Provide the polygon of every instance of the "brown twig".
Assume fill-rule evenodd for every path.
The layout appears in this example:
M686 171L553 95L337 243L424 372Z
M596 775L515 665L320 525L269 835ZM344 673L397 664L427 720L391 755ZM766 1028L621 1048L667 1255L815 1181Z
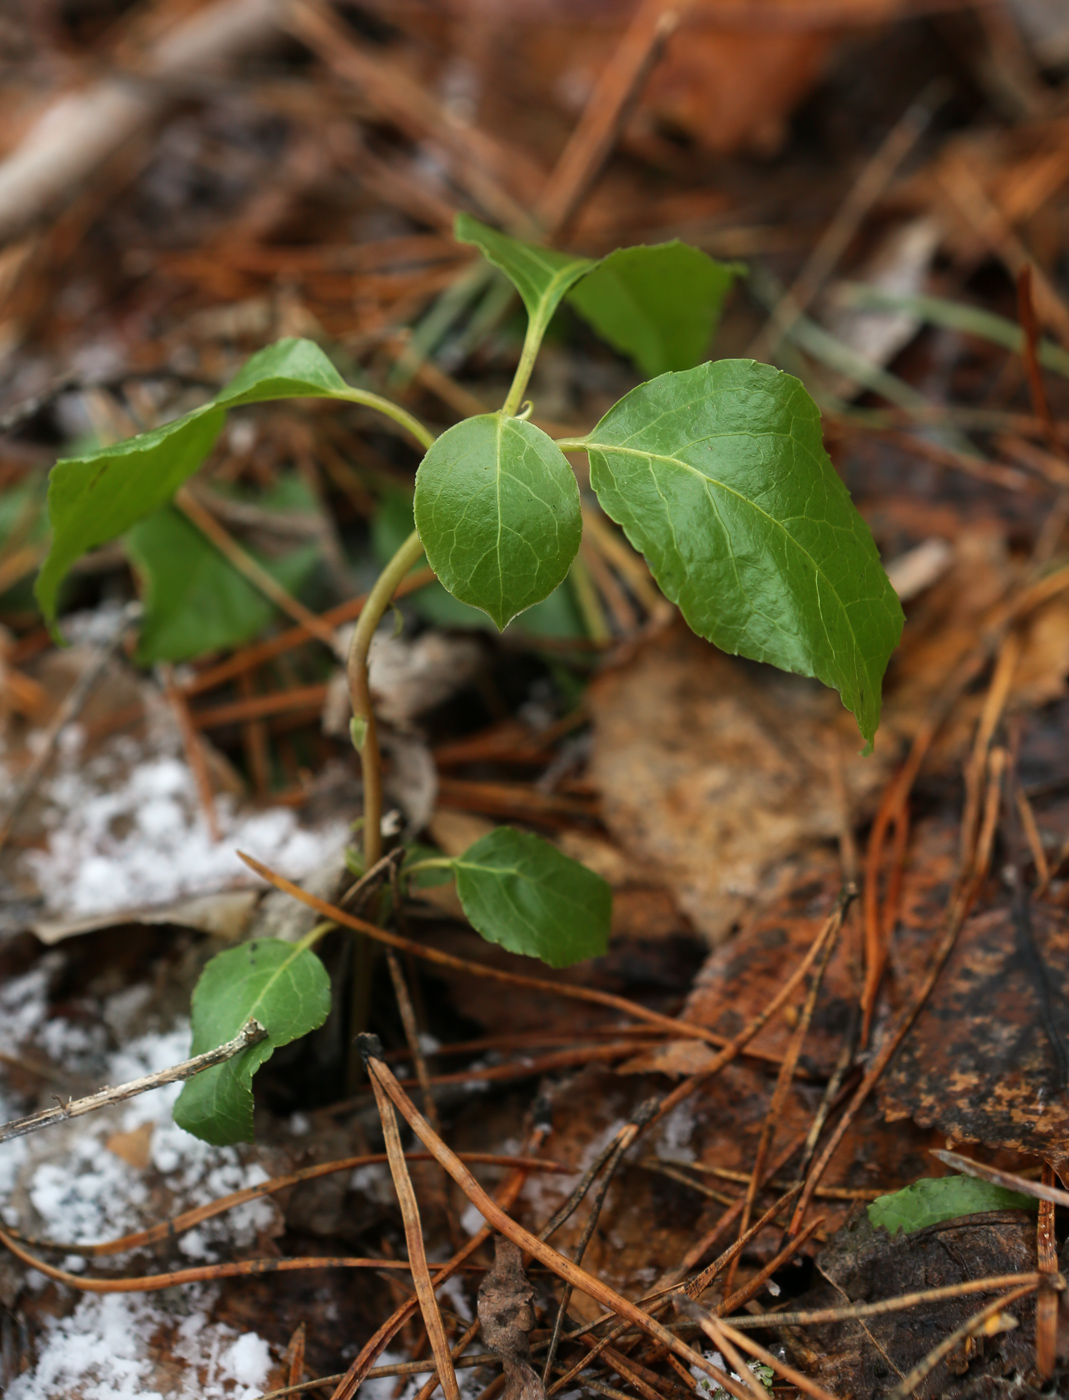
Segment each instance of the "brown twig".
M173 503L186 517L227 560L242 575L263 595L343 661L345 657L344 648L340 647L334 631L315 614L296 599L250 554L237 542L187 486L181 486L175 494Z
M725 1038L701 1026L662 1015L630 1000L591 988L568 983L524 976L449 954L382 929L316 897L245 853L238 852L240 858L264 880L337 923L366 934L374 940L435 964L500 982L606 1007L671 1032L677 1037L700 1039L716 1047L725 1046ZM809 963L804 961L794 975L796 979L805 973ZM806 957L810 960L817 952L816 946ZM734 1047L739 1040L737 1036L727 1047Z
M372 1084L381 1121L389 1163L404 1224L410 1267L438 1375L446 1400L460 1400L460 1392L437 1302L424 1248L418 1205L404 1158L393 1105L376 1078L372 1075ZM376 1040L375 1045L381 1055L381 1048Z
M1057 1344L1059 1299L1056 1289L1041 1285L1036 1304L1036 1367L1042 1381L1049 1381L1053 1375L1057 1358ZM1048 1200L1040 1200L1037 1227L1037 1267L1045 1283L1058 1277L1058 1256L1055 1232L1055 1204ZM1044 1163L1042 1185L1053 1189L1055 1174L1052 1166Z
M813 1016L825 973L836 946L838 929L824 944L813 972L807 996L797 1023L792 1033L776 1082L762 1128L755 1154L754 1164L747 1187L739 1229L740 1235L746 1232L760 1183L764 1176L767 1156L774 1140L776 1130L780 1123L785 1102L793 1081L794 1073ZM725 1286L731 1288L738 1260L731 1265Z
M730 1324L715 1318L694 1301L687 1305L687 1312L697 1319L704 1332L722 1349L730 1361L738 1367L739 1374L753 1374L735 1349L735 1343L814 1400L837 1400L829 1392L790 1366L782 1359L769 1352ZM767 1400L767 1391L760 1387L761 1400ZM732 1356L726 1349L731 1346Z
M536 206L536 218L548 235L559 231L572 215L609 154L626 113L659 56L665 42L680 21L671 0L644 0L631 20L601 74ZM690 0L682 0L684 9Z
M496 1230L588 1296L650 1334L691 1366L696 1366L740 1400L747 1400L746 1394L723 1372L635 1305L516 1223L488 1195L455 1155L433 1131L401 1089L385 1062L368 1054L367 1067L416 1134L432 1152L469 1199Z
M968 1158L949 1150L932 1149L931 1154L955 1171L1055 1205L1069 1206L1069 1193L1054 1186L1053 1181L1040 1183Z
M1061 457L1061 446L1051 412L1038 355L1039 329L1036 317L1033 295L1033 270L1031 264L1025 264L1017 274L1017 303L1018 317L1023 333L1022 356L1028 382L1033 411L1043 426L1048 443L1057 456Z
M267 1032L256 1020L250 1020L238 1035L221 1046L173 1066L113 1088L106 1088L92 1095L0 1125L0 1142L27 1135L58 1123L96 1111L170 1083L188 1080L204 1070L227 1061L267 1037Z

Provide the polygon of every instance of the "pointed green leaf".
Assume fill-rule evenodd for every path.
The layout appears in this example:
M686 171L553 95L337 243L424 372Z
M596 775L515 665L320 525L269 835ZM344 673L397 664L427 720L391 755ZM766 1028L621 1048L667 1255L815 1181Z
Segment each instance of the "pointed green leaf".
M597 264L569 294L568 301L614 349L630 357L648 377L691 368L706 357L726 296L736 277L746 272L742 265L720 263L698 249L677 240L659 245L617 249Z
M276 608L177 509L168 506L139 522L126 536L126 549L142 580L143 611L137 660L144 666L161 661L179 661L242 644L258 635L276 614ZM297 590L315 566L319 552L313 543L278 557L254 556L290 593Z
M233 1039L251 1017L266 1029L269 1037L220 1065L213 1066L186 1083L174 1107L174 1120L179 1126L203 1140L220 1145L252 1140L254 1103L251 1086L253 1075L275 1050L321 1026L330 1010L330 981L324 966L312 951L278 939L253 940L220 953L207 964L194 991L192 1001L193 1040L191 1053L195 1056Z
M695 631L726 651L816 678L837 689L869 742L879 722L882 677L903 625L901 606L883 570L872 537L823 449L818 410L798 379L747 359L704 364L690 371L666 374L633 390L607 413L583 444L589 452L592 485L604 509L645 556L658 583Z
M580 501L577 483L565 456L547 435L528 422L499 413L476 416L452 427L430 447L417 472L414 505L415 522L431 568L454 597L486 612L501 630L518 613L547 597L563 580L578 549L581 533Z
M612 899L610 887L602 878L539 837L502 826L476 842L454 862L457 895L471 924L484 938L516 953L537 957L554 967L561 967L604 954L608 945Z
M982 1180L960 1175L933 1179L924 1177L898 1192L877 1198L866 1207L871 1225L884 1228L893 1236L900 1230L905 1234L948 1220L975 1213L1016 1208L1035 1211L1039 1205L1035 1199Z
M346 397L351 390L320 347L310 340L290 338L281 340L254 354L214 400L217 405L229 408L244 404L296 397Z
M80 555L124 533L143 516L161 507L201 464L213 446L224 421L224 412L209 405L159 428L118 444L57 461L49 477L48 506L53 533L52 546L36 582L36 597L48 624L54 624L59 584Z
M412 427L407 414L372 395L348 387L320 348L308 340L286 339L255 354L212 402L168 424L125 441L56 462L49 476L48 508L53 534L52 549L37 579L36 595L47 623L55 623L58 588L67 572L83 553L126 532L141 518L160 508L202 463L213 446L229 407L289 397L334 397L367 403Z
M561 299L573 285L596 265L592 260L515 239L479 222L466 213L459 213L455 219L454 232L457 241L476 245L488 260L508 277L519 293L527 309L531 325L541 332L549 322Z

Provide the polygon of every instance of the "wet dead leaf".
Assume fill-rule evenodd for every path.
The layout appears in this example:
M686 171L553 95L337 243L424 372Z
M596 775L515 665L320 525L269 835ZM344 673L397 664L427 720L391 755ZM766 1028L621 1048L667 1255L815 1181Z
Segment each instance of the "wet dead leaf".
M988 1213L947 1221L892 1240L885 1231L873 1229L863 1211L837 1234L815 1261L826 1281L795 1301L799 1309L839 1307L962 1282L971 1278L1030 1271L1035 1268L1035 1219L1016 1211ZM885 1394L938 1343L982 1307L986 1299L973 1296L886 1315L806 1329L805 1339L819 1359L815 1378L838 1395L873 1396ZM979 1339L951 1354L915 1392L924 1400L962 1400L966 1397L1023 1396L1037 1393L1005 1386L1011 1377L1028 1371L1034 1359L1034 1300L1030 1297L1010 1306L1020 1325L1013 1331Z

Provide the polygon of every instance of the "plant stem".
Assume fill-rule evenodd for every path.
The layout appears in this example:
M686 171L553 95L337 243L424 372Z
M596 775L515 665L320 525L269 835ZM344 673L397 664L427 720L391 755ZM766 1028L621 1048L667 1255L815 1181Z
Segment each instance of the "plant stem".
M364 727L358 747L361 759L364 791L363 851L366 871L378 862L382 853L381 821L382 809L381 762L368 676L368 654L372 638L400 583L424 553L417 531L413 531L386 565L369 595L357 622L350 645L347 664L349 687L354 718Z
M580 437L578 438L568 438L555 440L555 443L563 453L586 451L589 444L587 437Z
M541 318L530 318L521 353L521 357L515 373L513 381L502 409L503 414L514 417L519 408L539 351L546 327Z
M337 927L335 922L327 920L317 924L297 942L297 948L302 951L311 948L328 932Z
M434 435L412 415L402 408L385 398L374 393L349 386L344 394L338 393L337 397L374 409L406 429L420 444L426 451L435 441Z

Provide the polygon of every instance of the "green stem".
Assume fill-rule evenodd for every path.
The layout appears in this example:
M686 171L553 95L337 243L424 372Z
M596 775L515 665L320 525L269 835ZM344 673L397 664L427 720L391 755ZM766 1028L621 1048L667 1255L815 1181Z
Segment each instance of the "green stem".
M382 571L361 612L350 644L347 666L349 687L354 718L363 731L354 741L360 754L364 789L363 843L365 870L370 870L382 856L381 824L382 802L381 763L376 724L370 694L367 660L371 641L399 585L424 553L417 531L412 531Z
M434 435L412 415L402 408L389 400L376 394L349 386L343 394L339 393L337 397L374 409L406 429L420 444L426 451L435 441Z
M421 860L405 867L403 873L404 877L407 878L423 870L434 868L454 868L456 864L455 858L445 857L434 857Z
M589 445L587 436L578 438L568 438L555 440L555 443L562 452L575 452L586 451Z
M327 920L316 925L296 943L296 948L300 951L312 948L326 933L337 927L334 922Z
M513 381L502 409L503 414L514 417L520 406L539 351L546 327L541 318L530 318L519 362Z

